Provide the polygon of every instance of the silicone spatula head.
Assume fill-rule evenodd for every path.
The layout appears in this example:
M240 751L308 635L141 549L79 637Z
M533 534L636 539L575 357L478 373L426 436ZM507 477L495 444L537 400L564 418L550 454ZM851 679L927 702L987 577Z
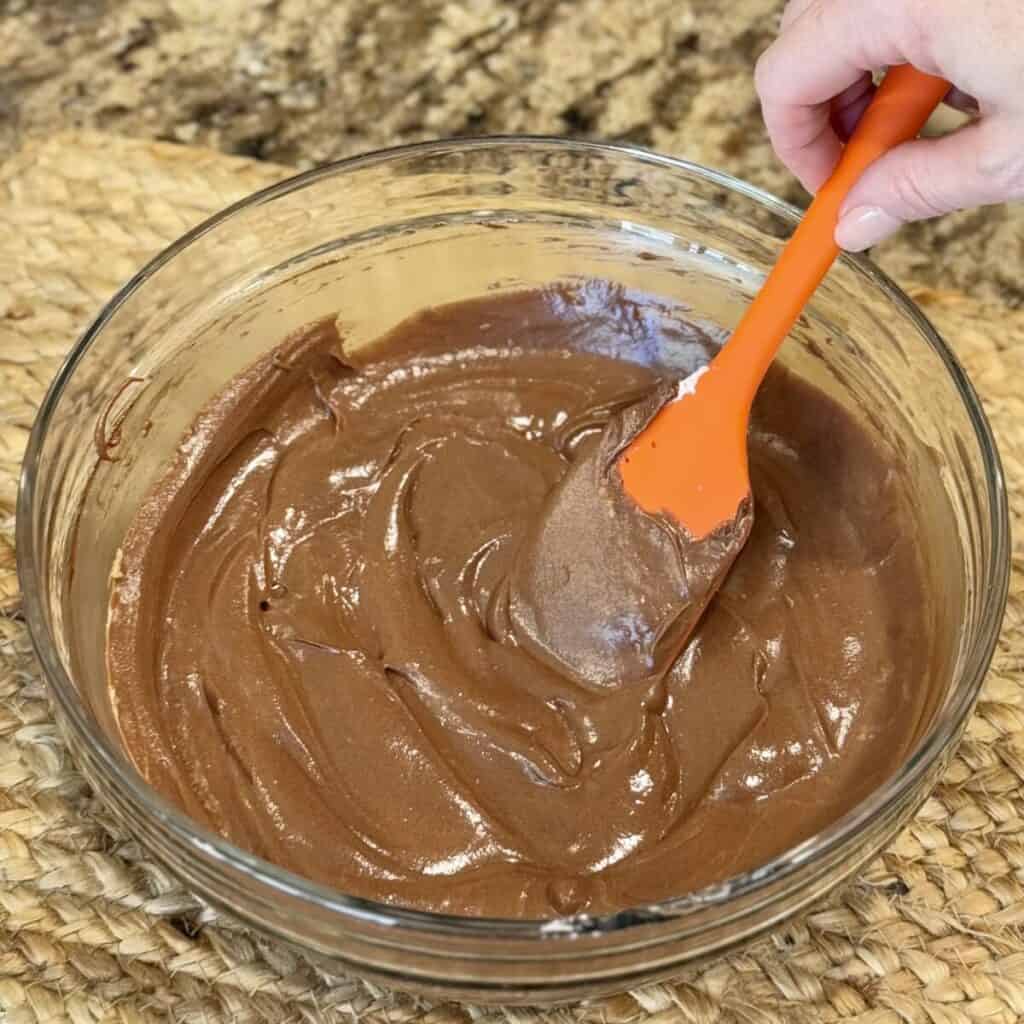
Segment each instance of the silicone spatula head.
M750 493L746 439L751 406L758 387L778 349L838 254L833 235L844 198L866 168L888 150L916 136L950 87L948 82L905 65L889 70L846 147L833 174L818 194L732 335L709 366L683 381L676 399L668 403L623 451L618 465L625 490L640 507L651 514L670 514L696 540L733 521Z

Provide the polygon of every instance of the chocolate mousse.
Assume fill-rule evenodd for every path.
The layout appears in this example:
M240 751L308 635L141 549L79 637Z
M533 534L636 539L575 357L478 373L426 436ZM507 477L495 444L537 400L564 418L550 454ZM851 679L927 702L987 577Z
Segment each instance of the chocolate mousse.
M764 863L838 819L896 771L926 727L936 700L935 650L915 513L905 475L885 445L838 401L776 364L755 404L749 440L753 503L720 543L744 546L725 580L688 561L685 540L672 523L638 514L616 480L613 457L683 376L711 357L720 338L661 300L597 281L484 297L422 312L371 346L352 350L332 319L300 329L226 387L200 414L126 534L111 592L107 651L111 697L125 748L142 775L190 816L263 858L347 893L408 907L456 914L540 918L579 912L599 913L678 896ZM558 588L573 585L590 596L564 613Z

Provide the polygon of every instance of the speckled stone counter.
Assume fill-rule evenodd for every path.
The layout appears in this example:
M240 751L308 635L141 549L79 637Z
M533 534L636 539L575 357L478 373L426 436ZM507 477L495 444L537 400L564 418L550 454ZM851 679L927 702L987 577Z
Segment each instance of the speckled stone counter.
M80 125L133 136L206 144L222 150L304 167L399 142L449 135L512 132L552 133L631 141L720 168L800 203L801 190L774 158L763 132L750 71L775 31L782 0L398 0L79 0L75 4L0 0L0 158L25 139ZM878 251L877 258L895 277L1024 306L1024 207L960 213L934 225L912 227Z

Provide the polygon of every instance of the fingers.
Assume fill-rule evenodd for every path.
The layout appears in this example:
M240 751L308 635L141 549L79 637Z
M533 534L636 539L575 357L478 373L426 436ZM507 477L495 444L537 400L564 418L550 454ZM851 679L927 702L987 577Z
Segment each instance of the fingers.
M819 0L788 0L781 19L780 27L781 31L785 31L813 5Z
M895 148L870 166L846 199L835 234L837 245L851 251L860 251L881 241L904 223L928 218L959 209L1001 202L1024 197L1024 153L1014 141L1017 133L995 120L971 124L939 139L917 139Z
M860 79L832 101L830 107L830 123L834 132L844 142L848 141L861 117L876 92L871 74L865 73Z
M783 15L781 35L758 61L755 78L768 133L779 157L812 193L828 178L873 94L871 71L907 63L958 84L944 97L947 104L980 118L941 139L914 140L887 154L870 167L847 199L836 233L837 243L850 250L872 246L904 223L964 208L1024 197L1024 149L1019 142L1024 124L1024 98L1020 76L1024 52L1024 9L1019 0L979 0L966 11L961 0L790 0Z
M763 110L765 120L776 153L810 192L815 192L830 174L839 158L843 145L849 138L874 94L875 89L871 75L865 72L831 101L820 104Z
M809 192L814 193L828 177L838 160L842 150L842 144L831 122L828 104L818 105L795 105L773 104L762 100L762 113L772 145L778 157Z
M925 70L933 70L923 56L919 30L901 5L882 0L798 0L787 9L785 30L760 59L754 75L767 129L777 155L811 192L817 190L832 171L841 151L841 139L833 122L833 97L856 100L845 104L837 126L842 129L866 107L869 72L885 66L910 61Z
M953 86L949 91L944 100L947 105L965 114L974 115L979 113L980 107L977 99L957 88Z

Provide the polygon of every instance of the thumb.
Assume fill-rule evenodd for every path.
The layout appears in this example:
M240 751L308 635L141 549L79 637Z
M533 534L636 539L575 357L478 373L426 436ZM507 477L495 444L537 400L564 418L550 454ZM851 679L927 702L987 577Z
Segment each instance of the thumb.
M881 157L865 171L844 202L835 234L836 243L843 249L857 252L879 243L906 222L932 218L951 211L1000 202L1024 195L1024 151L1014 144L1017 133L1012 126L1001 125L994 119L968 125L939 139L919 139L904 143Z

